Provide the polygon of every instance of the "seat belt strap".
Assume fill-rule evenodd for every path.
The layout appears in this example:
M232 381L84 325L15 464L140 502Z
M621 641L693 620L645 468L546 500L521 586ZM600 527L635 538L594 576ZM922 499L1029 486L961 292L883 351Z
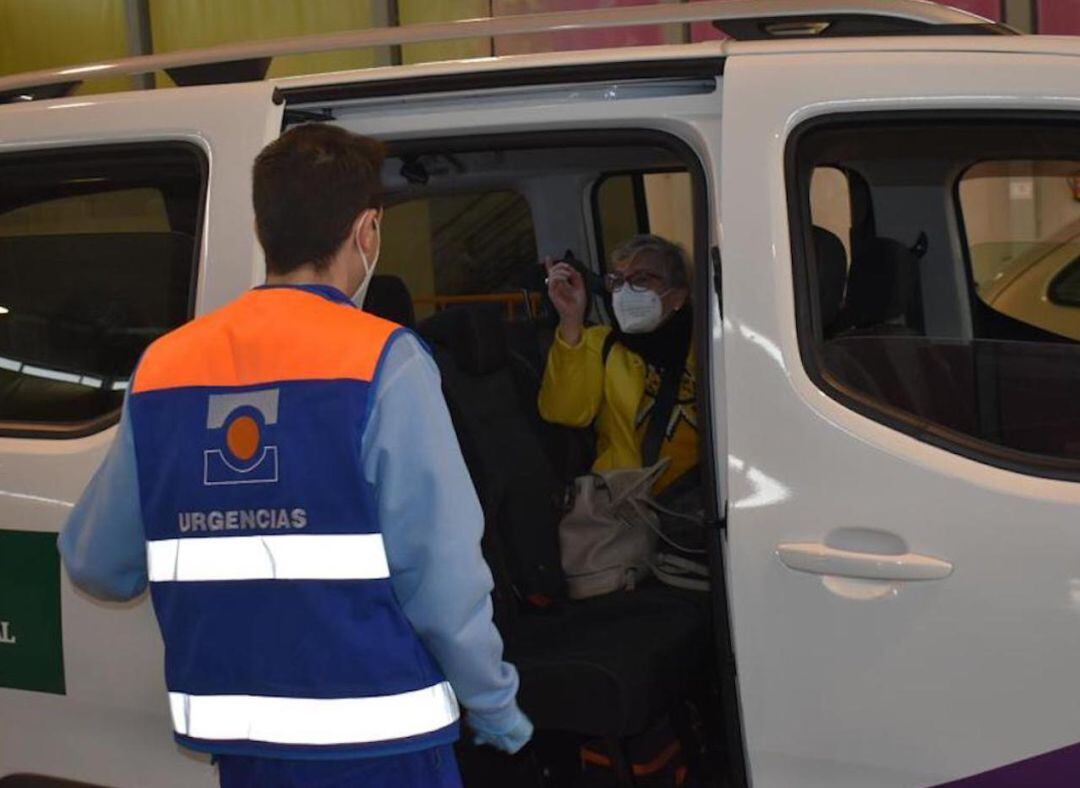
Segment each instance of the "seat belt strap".
M680 366L674 366L664 370L659 390L650 415L643 443L642 455L643 467L648 467L656 463L659 457L661 446L666 433L667 427L676 404L683 370Z

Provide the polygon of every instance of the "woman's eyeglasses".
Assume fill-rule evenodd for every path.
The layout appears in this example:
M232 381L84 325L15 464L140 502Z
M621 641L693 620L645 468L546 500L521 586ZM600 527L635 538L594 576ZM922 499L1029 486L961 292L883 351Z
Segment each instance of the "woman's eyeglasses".
M613 292L621 288L624 284L629 286L632 291L643 292L652 289L658 284L665 284L666 280L660 275L647 271L642 270L626 275L620 272L606 273L603 279L605 289L609 292Z

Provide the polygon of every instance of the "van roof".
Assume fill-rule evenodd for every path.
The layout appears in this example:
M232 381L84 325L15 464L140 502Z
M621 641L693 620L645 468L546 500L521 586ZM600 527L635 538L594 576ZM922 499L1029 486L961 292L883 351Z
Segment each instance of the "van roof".
M769 54L807 55L816 53L899 52L988 52L1006 54L1032 54L1080 56L1080 37L1055 36L973 37L966 36L930 37L914 36L887 39L870 38L799 41L711 41L692 44L629 47L478 58L464 60L431 62L402 66L388 66L278 78L270 81L283 92L299 96L323 94L315 89L340 85L422 80L431 77L446 77L513 72L552 70L575 66L595 66L636 63L657 64L712 60L719 61L727 57ZM461 83L461 89L468 90L470 85Z
M65 96L86 79L167 71L180 85L206 84L263 79L273 57L327 51L398 46L407 44L543 32L561 32L635 26L711 22L733 39L790 43L796 39L832 40L857 36L873 36L962 34L987 39L1008 36L1016 31L973 14L924 0L707 0L691 3L674 3L476 19L378 28L233 44L49 69L0 77L0 103ZM663 59L724 53L725 44L687 45L648 48L649 52L614 50L618 54L575 51L442 64L441 71L461 73L480 68L522 67L626 60L641 57ZM284 86L327 84L348 74L350 79L408 78L426 70L420 65L387 67L274 80Z

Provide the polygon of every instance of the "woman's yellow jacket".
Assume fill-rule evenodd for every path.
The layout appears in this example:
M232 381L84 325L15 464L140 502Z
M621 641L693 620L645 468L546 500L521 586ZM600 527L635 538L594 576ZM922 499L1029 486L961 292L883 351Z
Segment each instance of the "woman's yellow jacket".
M650 410L659 386L659 376L649 370L643 358L618 342L613 345L605 368L602 357L605 339L612 330L610 326L595 326L584 329L582 338L576 346L567 345L558 332L550 350L538 399L539 412L546 421L571 427L584 428L596 423L597 457L593 466L594 471L642 466L642 447ZM697 424L693 354L691 349L683 375L679 395L660 449L660 457L671 457L671 464L656 486L657 492L697 464L699 451Z

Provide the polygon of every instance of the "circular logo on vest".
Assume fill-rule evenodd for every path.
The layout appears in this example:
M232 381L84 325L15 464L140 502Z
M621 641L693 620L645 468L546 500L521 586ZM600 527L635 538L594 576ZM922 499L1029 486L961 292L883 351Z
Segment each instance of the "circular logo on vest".
M253 416L245 414L237 416L231 420L226 429L226 445L232 456L241 461L248 462L254 457L260 446L261 436L259 424Z
M279 389L265 389L240 393L210 395L208 401L207 430L208 446L204 451L204 485L216 485L274 483L278 481L278 448L274 439L274 426L278 420Z

